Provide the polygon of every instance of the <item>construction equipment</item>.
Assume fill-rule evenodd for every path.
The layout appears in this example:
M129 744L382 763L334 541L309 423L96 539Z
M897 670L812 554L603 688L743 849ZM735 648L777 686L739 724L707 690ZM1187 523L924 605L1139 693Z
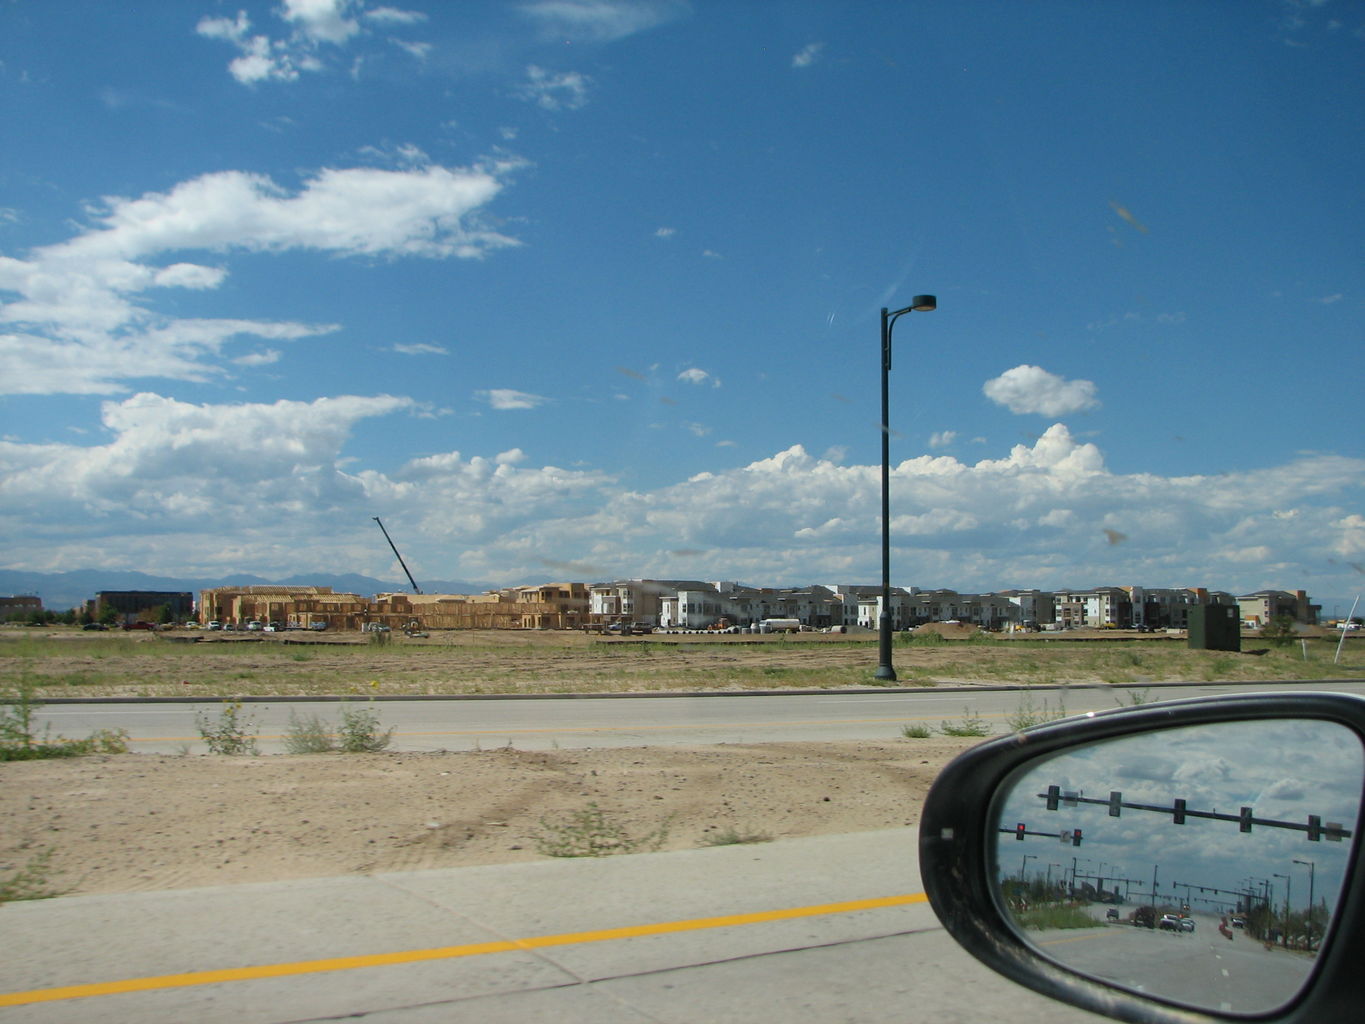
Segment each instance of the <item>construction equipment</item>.
M375 516L373 519L379 526L410 582L412 586L414 593L420 595L422 592L405 563L402 557L388 533L379 517Z

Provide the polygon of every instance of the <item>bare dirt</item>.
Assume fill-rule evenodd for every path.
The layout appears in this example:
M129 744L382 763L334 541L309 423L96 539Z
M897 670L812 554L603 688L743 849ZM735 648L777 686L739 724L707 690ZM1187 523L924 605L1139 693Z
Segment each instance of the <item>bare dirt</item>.
M283 755L262 757L124 755L0 763L0 880L46 855L44 888L69 893L122 892L545 859L545 843L581 839L572 816L595 807L642 850L694 848L737 837L778 839L916 825L924 794L944 763L979 739L942 737L886 743L836 742L527 752L508 748L473 752Z

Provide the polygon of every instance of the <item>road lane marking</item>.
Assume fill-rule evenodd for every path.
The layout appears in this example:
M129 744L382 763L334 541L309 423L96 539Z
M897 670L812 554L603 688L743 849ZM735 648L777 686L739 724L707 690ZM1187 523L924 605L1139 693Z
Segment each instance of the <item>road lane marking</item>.
M782 909L508 940L501 940L444 947L180 973L5 993L0 993L0 1007L226 983L443 960L507 952L523 951L782 921L924 903L928 896L922 892L902 895Z

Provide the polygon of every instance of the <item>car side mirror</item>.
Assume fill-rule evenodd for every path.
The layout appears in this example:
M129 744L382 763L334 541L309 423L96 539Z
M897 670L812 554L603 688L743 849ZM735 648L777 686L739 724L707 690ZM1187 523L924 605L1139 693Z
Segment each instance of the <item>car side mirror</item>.
M1054 722L987 742L964 753L941 772L926 800L920 830L920 866L930 903L951 935L988 966L1039 992L1117 1019L1141 1022L1354 1020L1365 999L1359 956L1365 945L1365 897L1359 829L1365 778L1365 699L1341 694L1249 695L1173 701Z

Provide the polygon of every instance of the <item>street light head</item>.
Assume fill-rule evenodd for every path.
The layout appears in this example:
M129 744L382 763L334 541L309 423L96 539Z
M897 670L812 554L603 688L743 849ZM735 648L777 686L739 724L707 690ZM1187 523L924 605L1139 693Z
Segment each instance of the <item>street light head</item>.
M914 297L910 308L915 311L920 312L934 311L936 308L936 297L932 295L919 295Z

